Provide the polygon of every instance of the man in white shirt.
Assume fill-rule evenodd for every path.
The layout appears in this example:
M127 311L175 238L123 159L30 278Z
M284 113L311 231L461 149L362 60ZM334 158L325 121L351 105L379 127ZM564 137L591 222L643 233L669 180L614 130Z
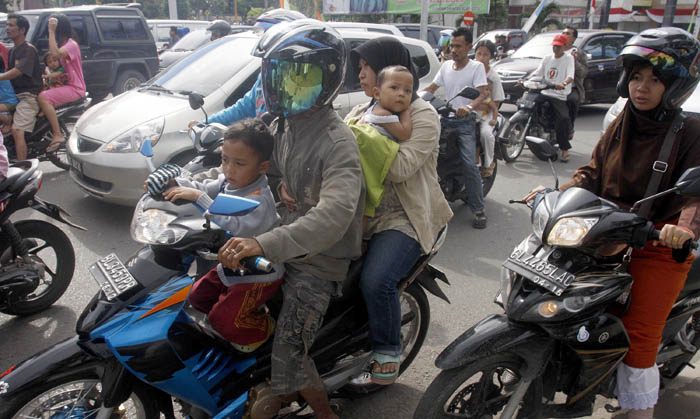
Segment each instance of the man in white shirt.
M473 228L485 229L487 225L487 218L484 207L482 181L477 162L476 150L477 144L475 132L476 124L476 119L471 109L484 100L487 83L486 73L482 63L475 60L470 60L468 54L472 47L472 32L465 27L460 27L452 32L450 46L452 54L452 59L444 62L434 80L425 90L434 93L440 87L444 87L446 97L450 102L455 111L456 118L441 118L442 130L448 129L457 131L460 154L465 166L465 185L467 193L467 203L474 215ZM462 97L455 97L466 86L474 87L480 90L480 96L473 101Z
M574 79L575 64L573 55L564 53L564 47L567 42L567 38L564 34L559 34L554 37L552 44L553 54L544 57L535 71L531 76L544 78L544 80L554 85L554 88L542 90L542 94L547 97L551 105L556 120L555 127L557 140L561 153L560 160L565 163L570 159L568 151L571 147L569 140L570 126L570 121L569 110L567 104L567 97L571 92Z

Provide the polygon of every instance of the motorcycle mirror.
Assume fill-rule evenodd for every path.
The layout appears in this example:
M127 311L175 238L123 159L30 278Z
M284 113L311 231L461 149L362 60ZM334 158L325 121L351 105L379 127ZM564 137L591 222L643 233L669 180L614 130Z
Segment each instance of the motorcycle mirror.
M252 211L260 205L258 201L236 196L223 194L219 194L209 208L208 213L216 215L237 216L244 215Z
M188 95L188 99L190 107L194 110L199 109L204 105L204 96L198 93L193 92Z
M534 148L534 154L539 157L543 156L546 158L544 160L548 160L555 161L558 156L556 149L547 141L541 138L532 136L526 136L525 140L531 150Z
M430 102L434 97L433 93L430 92L425 90L421 90L417 92L417 95L422 99L427 102Z
M674 186L677 190L677 193L684 196L700 196L700 165L692 168L687 169L681 176Z
M458 96L473 100L479 97L480 93L478 89L468 86L467 86L459 92Z

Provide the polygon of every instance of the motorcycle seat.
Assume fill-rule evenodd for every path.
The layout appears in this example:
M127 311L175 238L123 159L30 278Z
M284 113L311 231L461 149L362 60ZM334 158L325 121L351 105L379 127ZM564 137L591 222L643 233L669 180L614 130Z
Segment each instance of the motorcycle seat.
M29 160L25 161L22 161L12 164L8 169L7 177L0 182L0 191L14 192L24 186L27 180L34 172L38 166L38 161L34 164Z
M82 104L84 102L87 100L87 97L82 97L74 101L62 104L57 107L56 106L56 111L67 108Z

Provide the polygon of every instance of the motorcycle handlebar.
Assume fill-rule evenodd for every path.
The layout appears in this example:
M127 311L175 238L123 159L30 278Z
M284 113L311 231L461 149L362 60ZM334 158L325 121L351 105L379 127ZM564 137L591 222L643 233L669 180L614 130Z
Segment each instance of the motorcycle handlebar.
M689 239L684 243L683 248L685 250L698 249L699 245L697 240ZM660 236L660 230L655 229L652 229L649 236L649 240L659 240Z

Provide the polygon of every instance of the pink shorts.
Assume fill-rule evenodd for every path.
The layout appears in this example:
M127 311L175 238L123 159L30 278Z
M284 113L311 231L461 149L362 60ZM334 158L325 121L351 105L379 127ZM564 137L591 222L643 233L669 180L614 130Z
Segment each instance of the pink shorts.
M49 89L41 92L39 96L42 96L55 108L63 104L71 102L79 99L84 96L85 92L77 89L71 86L65 85L58 87Z

